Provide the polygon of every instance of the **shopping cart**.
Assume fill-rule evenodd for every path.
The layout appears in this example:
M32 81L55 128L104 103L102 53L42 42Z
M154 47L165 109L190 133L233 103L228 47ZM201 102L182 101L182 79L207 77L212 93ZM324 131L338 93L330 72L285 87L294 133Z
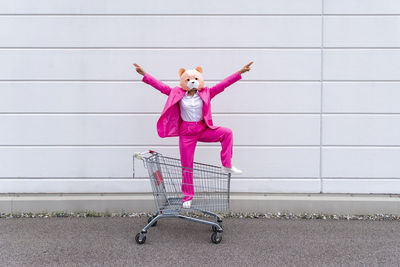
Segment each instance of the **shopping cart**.
M223 230L222 225L222 217L216 213L229 210L230 180L231 174L221 172L221 167L195 162L193 164L193 168L182 167L180 159L165 156L152 150L134 154L133 161L133 167L135 164L135 158L143 161L144 166L148 171L157 210L154 216L150 217L146 226L136 235L135 239L138 244L145 244L147 231L152 226L156 226L158 220L162 218L171 217L176 217L212 226L213 232L211 236L211 241L217 244L221 242ZM183 195L182 190L182 176L183 172L192 172L194 194L190 208L182 208L182 202ZM215 217L215 222L183 215L184 211L191 216L194 212L198 212L210 215L211 218ZM133 168L133 177L135 177L135 168Z

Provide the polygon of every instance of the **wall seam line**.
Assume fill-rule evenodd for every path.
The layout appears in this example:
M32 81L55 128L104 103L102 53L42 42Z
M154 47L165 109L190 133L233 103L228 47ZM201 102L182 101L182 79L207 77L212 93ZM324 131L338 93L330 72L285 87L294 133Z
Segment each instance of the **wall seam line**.
M323 71L324 73L323 66L324 44L324 0L321 0L321 45L320 49L321 57L320 68L321 66L320 75L320 146L319 151L320 149L319 158L319 166L320 188L320 192L322 195L323 191L323 187L322 170L322 144L323 124L322 126L323 120L323 86L324 82L323 81Z

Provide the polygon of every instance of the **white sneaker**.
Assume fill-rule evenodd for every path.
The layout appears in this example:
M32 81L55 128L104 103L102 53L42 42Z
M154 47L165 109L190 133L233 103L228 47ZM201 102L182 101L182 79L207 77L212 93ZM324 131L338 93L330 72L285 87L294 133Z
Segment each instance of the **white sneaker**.
M238 174L242 174L242 170L239 169L234 166L233 166L230 168L228 168L223 166L221 167L222 171L222 172L227 173Z
M191 206L191 204L192 200L187 201L183 202L182 206L184 207L182 208L190 208Z

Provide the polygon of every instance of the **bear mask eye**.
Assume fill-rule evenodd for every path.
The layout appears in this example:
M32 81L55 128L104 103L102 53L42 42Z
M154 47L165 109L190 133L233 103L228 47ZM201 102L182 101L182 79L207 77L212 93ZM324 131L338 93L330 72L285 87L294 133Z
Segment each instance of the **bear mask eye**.
M190 81L190 79L187 79L187 81Z
M198 78L195 78L195 80L198 80Z

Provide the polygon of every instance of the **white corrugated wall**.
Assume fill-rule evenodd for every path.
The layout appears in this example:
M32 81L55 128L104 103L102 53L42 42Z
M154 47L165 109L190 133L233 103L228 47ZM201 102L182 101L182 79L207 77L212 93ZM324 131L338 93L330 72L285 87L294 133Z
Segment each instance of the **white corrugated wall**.
M400 0L352 0L184 1L141 1L119 0L114 1L20 0L12 1L0 0L0 193L65 193L150 192L150 185L142 164L136 165L136 178L132 180L132 153L150 148L172 156L179 157L177 137L161 139L156 133L156 123L166 100L165 96L141 81L132 64L136 62L152 75L172 86L179 85L178 69L182 67L189 69L202 66L207 86L213 85L253 60L252 70L244 74L242 80L228 88L212 101L214 124L231 128L234 133L234 147L233 164L244 171L243 176L233 176L232 192L308 193L400 193L400 85ZM220 144L199 143L194 160L219 165Z

